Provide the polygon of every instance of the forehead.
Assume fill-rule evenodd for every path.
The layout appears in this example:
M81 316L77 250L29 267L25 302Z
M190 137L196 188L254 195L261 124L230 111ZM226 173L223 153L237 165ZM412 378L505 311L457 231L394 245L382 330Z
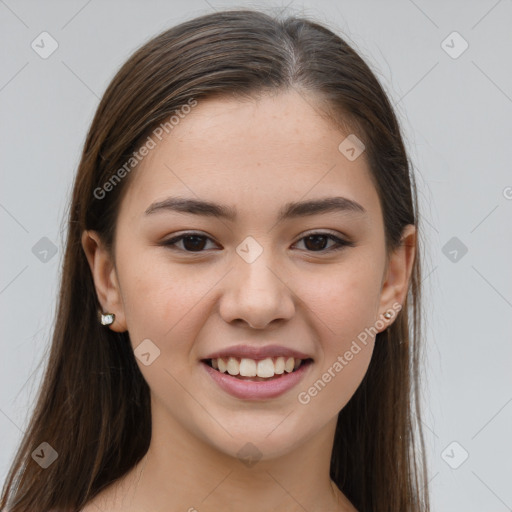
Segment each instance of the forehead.
M378 215L378 197L372 182L364 153L352 162L339 151L339 145L348 135L326 120L318 104L310 97L293 91L274 95L267 95L251 100L241 100L229 98L213 98L202 100L163 137L142 161L136 170L124 200L122 208L143 213L151 203L171 196L195 197L235 206L237 210L250 216L261 212L262 208L279 210L283 203L328 196L340 195L364 205L371 215Z

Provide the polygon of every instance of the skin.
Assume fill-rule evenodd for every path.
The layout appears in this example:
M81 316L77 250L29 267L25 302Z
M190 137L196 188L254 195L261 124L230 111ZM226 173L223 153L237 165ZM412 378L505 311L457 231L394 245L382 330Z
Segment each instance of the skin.
M113 254L108 254L96 232L84 232L82 241L103 310L117 315L112 330L129 333L133 349L148 338L159 348L160 354L148 367L136 360L151 390L152 437L148 455L119 482L112 485L87 504L83 511L207 511L240 509L250 512L265 510L352 511L356 510L330 481L329 467L337 415L359 386L367 370L375 340L371 335L351 361L307 404L298 403L297 394L310 388L351 346L357 335L380 319L382 332L393 320L383 319L383 313L404 302L414 258L415 226L406 226L401 246L386 259L383 217L364 153L351 162L337 148L347 135L326 121L313 97L293 91L251 100L203 99L148 156L134 173L120 208ZM253 346L276 344L299 349L314 360L302 382L278 398L258 401L237 399L223 392L205 371L200 360L213 351L245 342ZM359 202L367 214L331 212L276 222L277 211L287 202L320 198L339 195ZM204 199L236 207L236 221L166 211L145 215L148 206L171 195ZM321 251L303 237L326 230L355 244L336 251ZM158 243L189 230L207 236L200 254L181 241L174 250ZM254 262L248 264L235 250L247 236L252 236L264 250ZM249 442L256 446L262 457L251 467L241 462L236 453ZM316 244L322 249L336 245L329 238Z

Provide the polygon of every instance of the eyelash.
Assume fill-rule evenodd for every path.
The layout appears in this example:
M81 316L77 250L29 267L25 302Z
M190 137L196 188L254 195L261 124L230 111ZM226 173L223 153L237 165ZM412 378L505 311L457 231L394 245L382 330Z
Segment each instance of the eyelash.
M346 247L352 247L356 244L350 241L342 239L328 232L312 232L299 239L298 242L312 236L323 236L334 241L336 245L329 248L316 251L305 251L311 253L328 253L340 250ZM162 242L162 245L172 250L176 250L190 254L199 254L205 252L205 250L193 251L177 248L176 243L186 238L194 236L207 239L213 241L210 237L194 232L187 232Z

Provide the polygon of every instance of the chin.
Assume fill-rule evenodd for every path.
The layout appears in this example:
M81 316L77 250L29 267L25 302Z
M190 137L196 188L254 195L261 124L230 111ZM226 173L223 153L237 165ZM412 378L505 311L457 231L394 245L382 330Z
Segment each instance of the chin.
M294 450L318 430L313 429L311 433L304 430L304 424L299 431L293 428L293 422L285 426L289 419L284 419L287 415L282 415L276 421L256 422L252 428L247 428L247 423L253 420L244 420L244 423L234 426L228 424L224 425L229 434L222 430L222 434L212 437L211 429L205 436L205 441L216 450L230 457L236 458L242 462L247 462L247 466L250 467L250 461L262 461L275 459L286 455Z

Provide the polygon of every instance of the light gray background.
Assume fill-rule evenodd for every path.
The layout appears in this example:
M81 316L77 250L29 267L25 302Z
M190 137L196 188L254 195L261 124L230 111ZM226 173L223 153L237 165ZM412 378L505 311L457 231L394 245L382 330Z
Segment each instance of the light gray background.
M475 512L512 510L511 462L512 402L512 264L512 169L512 58L512 1L369 1L293 1L287 11L312 15L345 37L372 67L395 103L417 174L424 225L424 270L427 353L425 377L424 407L433 510ZM0 0L0 34L3 51L0 78L2 186L0 196L0 216L2 240L0 291L1 310L0 407L0 478L2 482L23 430L42 373L39 364L49 346L64 239L63 218L84 139L99 99L111 78L134 49L160 31L193 16L228 7L265 6L285 7L287 3L225 2L218 0L154 1L28 1ZM60 46L45 60L30 47L44 30L50 33ZM446 243L454 236L469 249L466 255ZM44 252L43 236L58 248L56 256ZM470 46L459 57L452 58L464 46L451 32L457 31ZM465 452L470 455L461 465Z

